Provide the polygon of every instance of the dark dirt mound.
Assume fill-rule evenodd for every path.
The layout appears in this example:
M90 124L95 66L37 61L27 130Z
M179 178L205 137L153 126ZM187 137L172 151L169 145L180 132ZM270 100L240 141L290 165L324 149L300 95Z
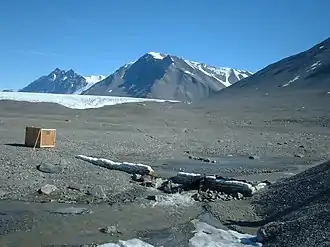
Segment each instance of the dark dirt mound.
M330 160L296 175L278 182L271 186L267 190L255 197L255 203L258 211L265 216L265 221L259 224L265 224L270 222L276 222L276 232L271 234L266 241L265 246L330 246ZM274 223L261 227L262 232L270 232L270 228L274 229Z

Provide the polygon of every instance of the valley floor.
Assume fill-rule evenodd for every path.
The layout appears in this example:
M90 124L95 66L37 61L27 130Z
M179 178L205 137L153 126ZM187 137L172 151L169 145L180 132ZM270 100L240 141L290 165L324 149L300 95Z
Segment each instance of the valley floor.
M266 179L272 181L301 172L313 165L329 159L330 155L330 143L328 113L301 108L293 112L283 107L276 108L262 105L228 103L217 107L190 106L178 103L133 103L86 110L73 110L54 104L0 101L0 196L3 200L0 204L0 240L7 246L23 246L26 240L35 245L68 244L89 244L138 237L158 246L160 238L168 239L165 246L186 246L192 225L187 222L194 218L199 218L216 224L252 234L256 233L256 227L235 226L234 222L247 220L252 221L260 219L254 210L250 199L238 201L218 201L207 203L191 202L189 198L180 203L179 199L152 207L146 197L157 192L132 182L129 174L97 167L75 158L79 154L110 159L116 161L123 161L147 164L167 175L181 171L216 174L260 181ZM46 128L56 128L57 132L56 149L31 149L23 146L25 126L40 126ZM95 213L72 218L62 218L47 212L66 206L76 205L72 202ZM53 164L62 164L63 170L59 173L45 173L36 169L37 164ZM108 235L99 232L98 228L119 223L120 234ZM40 195L37 191L46 184L55 185L58 191L50 196ZM219 161L214 164L190 160L189 156L210 158ZM173 234L177 234L178 243L170 239ZM32 204L26 204L18 201L36 202ZM106 194L105 201L100 194ZM148 205L141 208L136 205Z

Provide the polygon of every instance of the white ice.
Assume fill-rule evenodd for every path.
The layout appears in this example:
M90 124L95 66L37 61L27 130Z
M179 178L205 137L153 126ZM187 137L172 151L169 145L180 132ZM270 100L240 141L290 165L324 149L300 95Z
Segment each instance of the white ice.
M120 104L124 103L141 102L149 101L160 102L164 102L169 100L138 98L124 97L106 96L84 95L57 94L41 93L10 92L0 92L0 100L12 100L16 101L37 102L43 102L56 103L64 106L69 108L78 109L99 108L105 106ZM171 102L177 102L179 101L169 101Z
M133 239L125 241L119 240L119 242L117 243L108 243L99 245L96 247L153 247L153 245L151 245L138 239Z
M232 247L255 246L262 246L261 244L256 242L256 238L254 236L247 234L242 234L235 231L218 229L214 227L203 222L196 220L191 221L194 223L196 229L194 237L189 240L189 246L192 247Z
M77 155L76 158L86 161L98 166L104 167L108 169L118 170L133 174L142 174L140 175L150 174L154 173L154 171L150 166L142 164L131 163L125 162L115 162L111 160L102 158L96 158L83 155Z
M263 245L260 243L256 242L256 237L252 235L246 234L242 234L232 230L226 230L218 229L214 227L203 222L196 220L191 221L195 227L194 235L189 241L188 246L191 247L246 247L244 246L258 247ZM132 240L122 241L121 240L117 243L109 243L96 246L98 247L154 247L151 245L138 239L130 239Z

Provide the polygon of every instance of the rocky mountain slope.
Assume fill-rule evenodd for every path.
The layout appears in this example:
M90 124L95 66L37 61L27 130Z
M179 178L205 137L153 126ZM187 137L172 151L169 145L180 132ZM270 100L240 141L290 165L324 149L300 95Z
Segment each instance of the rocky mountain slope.
M240 81L234 85L216 94L215 98L218 98L235 95L251 95L258 94L271 96L272 95L278 95L289 94L293 97L298 97L296 93L306 93L302 95L309 95L314 92L319 97L326 97L330 99L330 37L322 42L305 51L283 59L264 68L253 75Z
M71 69L67 71L56 68L56 69L46 76L43 76L34 81L19 91L22 92L30 92L45 93L68 94L80 94L81 92L86 90L93 85L106 77L102 76L92 76L84 77L78 74Z
M137 61L124 65L115 72L102 81L94 85L87 90L82 94L141 97L156 98L189 101L193 101L198 99L205 98L218 91L235 83L240 80L249 76L253 73L246 71L227 68L218 68L201 63L185 60L175 56L152 52L150 52L140 57Z

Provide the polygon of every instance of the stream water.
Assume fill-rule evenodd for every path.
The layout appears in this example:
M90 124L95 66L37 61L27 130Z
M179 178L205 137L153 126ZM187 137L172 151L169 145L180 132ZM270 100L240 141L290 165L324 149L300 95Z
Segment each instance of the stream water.
M112 205L103 204L99 205L85 205L54 203L40 203L9 201L0 201L0 246L8 247L53 246L66 244L70 245L97 244L135 238L141 239L155 246L187 246L188 240L194 237L194 231L197 226L192 224L192 219L200 219L201 221L220 229L227 230L218 220L209 215L202 212L200 207L196 206L194 202L190 200L190 196L185 197L180 195L176 197L170 196L165 203L150 201L141 198L133 203ZM161 160L152 165L159 174L165 177L173 176L179 171L213 174L238 177L243 179L262 180L267 179L271 181L297 173L310 167L302 164L293 164L292 160L278 159L259 159L251 160L246 157L231 157L221 158L213 158L217 163L209 163L193 160ZM242 172L260 168L279 169L274 173L251 174ZM111 234L102 233L100 229L107 226L114 226L117 230ZM218 237L225 232L211 228L220 243L224 237ZM200 233L201 239L207 240L207 233ZM236 246L242 246L245 244L237 242ZM230 242L228 235L226 239ZM237 240L237 236L232 237Z

